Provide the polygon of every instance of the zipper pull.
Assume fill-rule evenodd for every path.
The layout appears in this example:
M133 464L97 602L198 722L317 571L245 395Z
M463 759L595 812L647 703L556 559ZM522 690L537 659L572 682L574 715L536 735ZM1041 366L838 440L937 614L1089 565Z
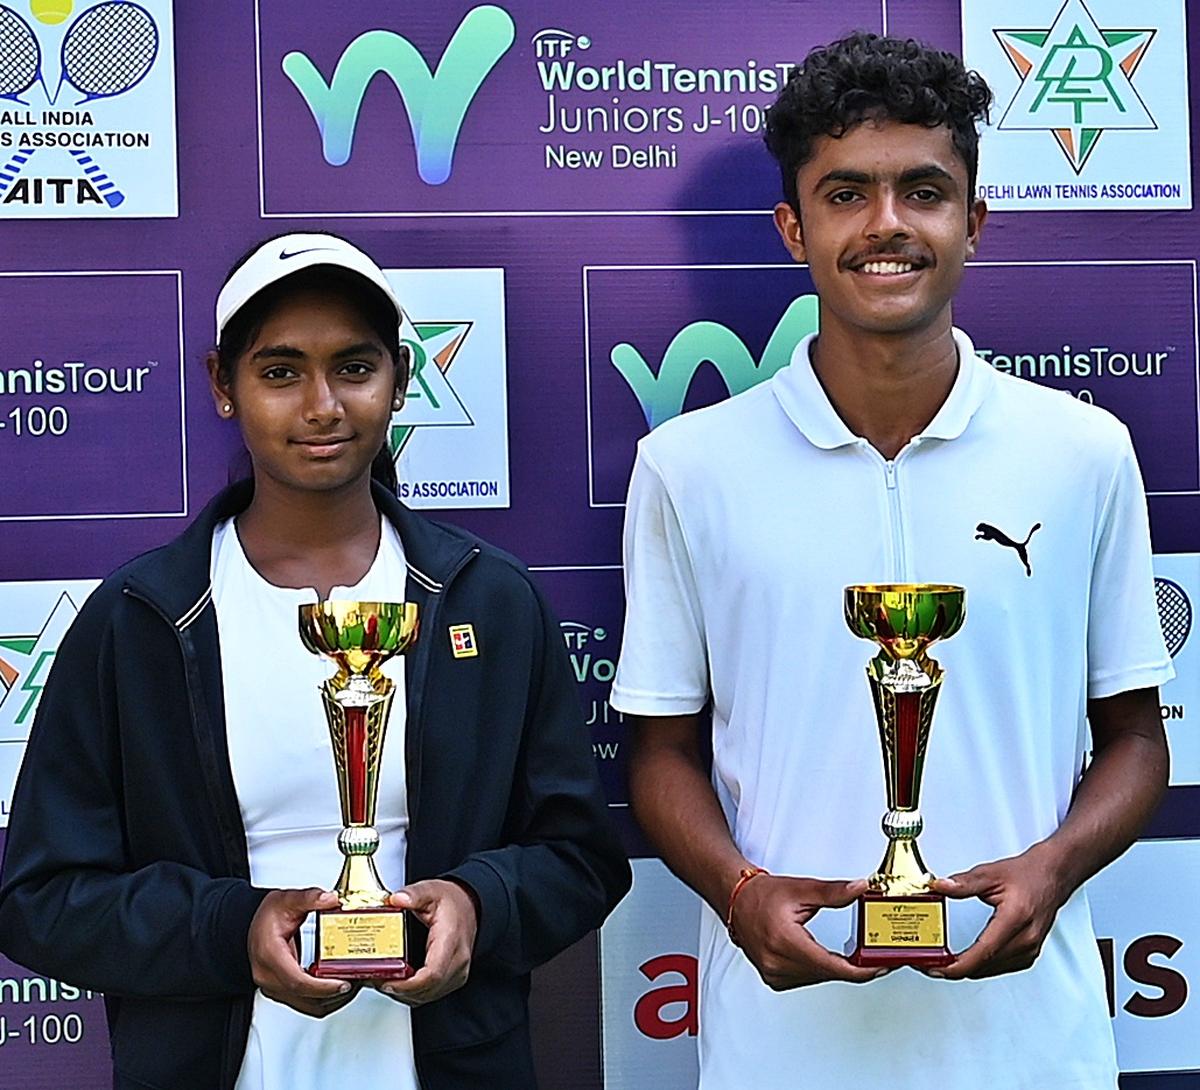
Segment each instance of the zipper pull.
M891 490L896 488L895 462L890 460L885 462L885 473L886 487Z

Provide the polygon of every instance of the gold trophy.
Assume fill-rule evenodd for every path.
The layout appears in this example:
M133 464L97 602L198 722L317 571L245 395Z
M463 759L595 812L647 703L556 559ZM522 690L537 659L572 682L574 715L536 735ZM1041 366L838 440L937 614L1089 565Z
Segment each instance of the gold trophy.
M934 876L926 869L915 842L924 825L919 808L920 787L932 718L945 671L926 652L935 641L953 636L965 620L965 590L959 586L935 584L867 584L844 588L845 620L853 634L881 645L881 651L866 665L883 751L888 809L881 823L889 844L879 870L869 878L869 889L858 902L857 940L849 959L857 965L889 967L915 965L927 968L947 965L954 959L947 944L947 922L945 898L929 889Z
M418 630L417 604L328 600L299 607L299 635L309 651L332 658L339 671L320 686L333 749L344 828L337 839L345 860L335 887L341 906L316 913L316 957L308 971L315 976L345 979L404 979L414 972L406 960L404 911L387 906L390 891L383 885L372 857L381 839L374 825L383 742L395 684L381 673L382 664L394 655L405 653L415 642Z

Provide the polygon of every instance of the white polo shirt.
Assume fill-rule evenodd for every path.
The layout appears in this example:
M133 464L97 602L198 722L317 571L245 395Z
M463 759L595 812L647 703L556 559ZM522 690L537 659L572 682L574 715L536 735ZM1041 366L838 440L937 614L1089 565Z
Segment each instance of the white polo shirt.
M1113 416L1064 394L994 372L956 330L960 364L952 391L930 425L889 462L838 417L811 368L807 338L775 378L726 402L673 419L642 440L630 487L624 545L628 617L611 703L622 712L651 716L695 713L712 702L714 786L738 846L748 859L776 873L832 878L866 877L878 866L886 844L879 823L886 806L881 753L865 668L876 648L851 634L842 620L842 589L853 582L952 582L966 587L966 622L959 634L931 650L947 672L933 726L922 788L922 855L934 873L944 875L1020 852L1055 832L1065 815L1087 751L1086 700L1167 682L1173 674L1155 609L1145 497L1128 432ZM937 1081L942 1090L1112 1088L1117 1071L1102 968L1083 890L1065 904L1034 968L989 981L948 983L904 969L863 987L834 982L778 994L766 987L710 910L701 915L700 1049L702 1090L821 1090L840 1085L897 1090ZM951 947L960 951L979 933L991 910L975 900L949 905ZM820 912L809 927L827 947L844 950L853 921L849 910ZM980 524L1025 545L1030 575L1020 554Z

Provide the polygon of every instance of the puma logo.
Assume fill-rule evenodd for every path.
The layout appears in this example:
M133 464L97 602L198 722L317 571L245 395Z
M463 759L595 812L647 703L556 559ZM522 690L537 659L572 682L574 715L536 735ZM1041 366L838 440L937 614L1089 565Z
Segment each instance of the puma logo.
M1034 524L1023 542L1017 542L1008 537L1004 532L989 524L981 522L976 527L975 540L981 540L994 541L1004 547L1014 549L1025 568L1027 576L1031 576L1032 572L1028 557L1027 546L1034 533L1042 527L1040 522Z

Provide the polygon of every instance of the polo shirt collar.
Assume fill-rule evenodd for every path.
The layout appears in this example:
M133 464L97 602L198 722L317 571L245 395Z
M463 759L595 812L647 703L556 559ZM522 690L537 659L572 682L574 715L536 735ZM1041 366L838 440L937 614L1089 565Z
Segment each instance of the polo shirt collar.
M859 443L861 438L852 432L833 407L812 368L810 350L817 334L810 334L796 346L789 365L777 373L771 381L774 394L784 412L803 435L815 446L829 450ZM922 439L952 440L959 437L983 402L994 381L993 368L976 355L972 341L957 327L953 332L959 360L958 371L952 389L933 419L920 435Z

